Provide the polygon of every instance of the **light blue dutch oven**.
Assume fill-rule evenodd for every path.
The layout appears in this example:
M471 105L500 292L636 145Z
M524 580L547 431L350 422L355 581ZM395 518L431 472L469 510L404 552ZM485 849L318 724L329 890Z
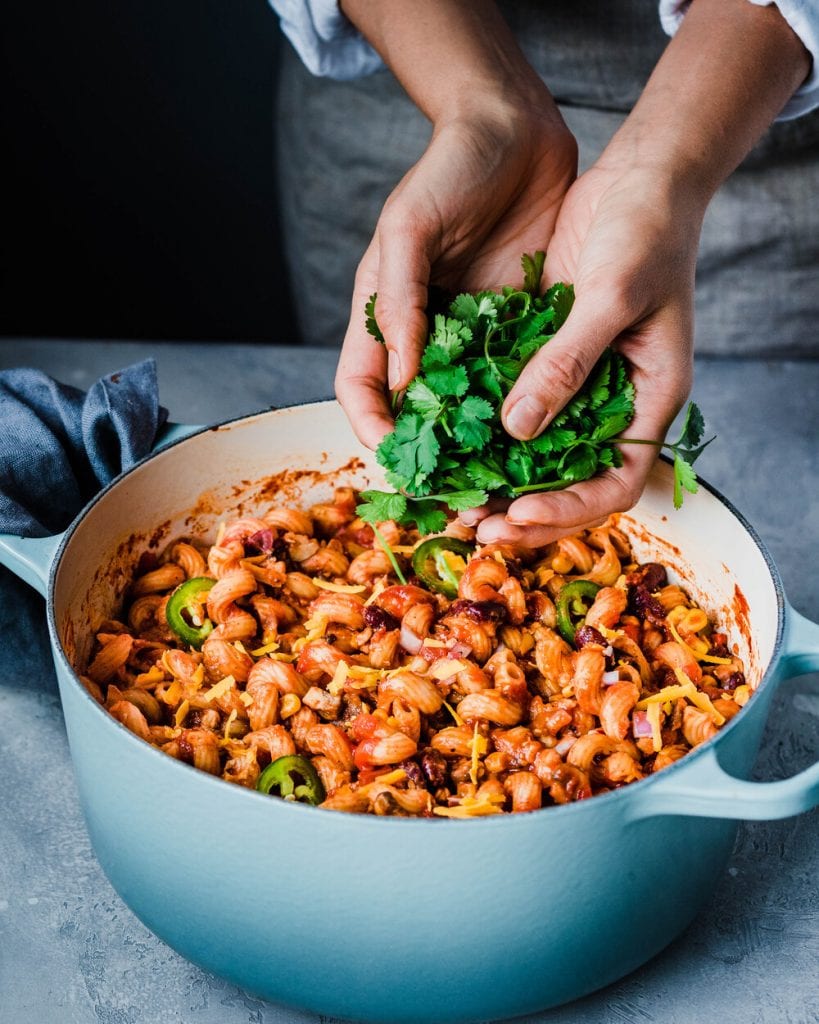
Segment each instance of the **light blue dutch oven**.
M148 927L186 958L268 999L318 1013L367 1021L414 1024L477 1021L529 1013L571 1000L610 983L647 961L685 928L719 885L740 819L773 819L797 814L819 804L819 764L783 782L747 782L774 692L785 678L819 669L819 628L788 607L776 567L752 530L727 502L705 485L679 512L670 511L670 468L659 462L639 507L621 518L641 559L664 561L725 624L758 692L714 739L654 777L588 801L527 814L465 821L396 819L347 815L286 803L225 783L166 756L134 736L93 702L74 674L86 664L94 624L115 610L142 549L202 529L212 534L225 511L325 498L340 481L358 486L377 480L335 402L262 413L170 442L101 492L63 536L40 540L0 537L0 560L48 597L48 624L78 788L95 852L115 889Z

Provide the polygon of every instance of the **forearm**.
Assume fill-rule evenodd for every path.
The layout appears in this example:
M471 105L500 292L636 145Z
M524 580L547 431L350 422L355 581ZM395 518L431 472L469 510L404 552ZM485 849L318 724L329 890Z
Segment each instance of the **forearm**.
M671 186L685 188L704 205L754 145L810 71L810 56L775 6L759 7L742 0L694 0L682 25L658 63L636 106L603 155L603 165L612 160L637 168L657 171Z
M537 117L550 113L553 104L546 88L526 60L507 24L492 0L342 0L342 10L378 52L422 112L436 125L476 111L507 107L511 110L527 109Z

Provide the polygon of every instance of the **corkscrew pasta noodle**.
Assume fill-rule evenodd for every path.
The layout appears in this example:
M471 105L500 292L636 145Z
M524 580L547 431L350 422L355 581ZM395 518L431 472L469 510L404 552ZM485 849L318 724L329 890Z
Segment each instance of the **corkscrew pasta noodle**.
M465 818L530 811L588 798L655 774L714 736L751 696L742 661L731 650L726 636L661 564L634 562L628 537L611 522L533 551L506 545L476 546L463 567L456 598L449 599L412 577L411 556L419 536L388 521L377 528L408 581L402 582L370 526L356 517L357 494L340 487L331 501L305 509L278 507L223 522L213 545L194 536L177 538L158 555L142 555L120 618L98 623L92 655L82 678L90 694L135 735L173 757L236 785L253 788L267 764L293 754L310 761L324 788L324 809L381 815ZM598 587L571 644L559 633L554 606L564 585L582 579ZM203 578L203 590L185 607L204 638L199 648L184 644L167 622L168 598L181 584ZM453 523L450 535L474 543L472 531Z

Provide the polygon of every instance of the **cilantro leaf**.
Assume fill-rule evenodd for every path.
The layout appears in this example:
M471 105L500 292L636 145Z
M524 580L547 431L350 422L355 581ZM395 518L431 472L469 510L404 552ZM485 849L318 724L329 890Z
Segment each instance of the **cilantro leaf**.
M375 312L375 304L377 297L377 293L373 293L365 305L365 316L366 314L365 326L368 333L376 339L379 343L384 344L385 339L377 323Z
M687 448L694 448L701 442L705 426L702 414L698 406L694 402L689 402L686 413L681 435L676 445Z
M675 509L679 509L683 502L683 489L693 494L697 492L698 488L696 474L691 465L682 458L679 454L675 453L674 464L674 487L673 502Z
M436 395L443 397L460 397L469 389L469 382L465 368L461 366L442 366L427 370L424 380Z
M569 314L574 302L574 288L571 284L555 283L547 292L545 297L554 309L555 313L553 324L555 332L563 325Z
M452 410L451 420L452 428L456 438L465 446L478 450L482 449L491 436L491 429L484 421L492 418L494 411L490 403L480 397L470 396Z
M358 516L367 522L372 524L389 520L400 520L405 514L407 507L407 500L402 494L371 490L362 493L361 497L366 500L358 505L357 510Z
M533 297L539 296L540 287L545 261L545 251L538 250L532 256L526 253L522 254L521 263L524 274L523 290L527 292Z
M509 486L509 481L502 471L487 460L472 458L466 463L466 469L473 483L479 488L489 491L494 491L504 489Z
M568 450L560 461L559 468L562 478L570 483L586 480L594 474L598 466L598 459L597 452L591 444L581 441Z
M485 490L475 489L455 491L449 492L442 496L449 508L455 511L462 511L480 506L486 503L488 499L488 495Z
M415 378L408 387L403 406L426 417L433 418L437 417L442 408L442 404L437 395L422 378Z
M538 452L544 454L557 453L564 450L577 440L577 431L552 424L540 435L529 443Z
M410 500L407 505L405 520L414 522L420 534L437 533L442 531L446 528L447 518L446 513L431 502L414 501Z

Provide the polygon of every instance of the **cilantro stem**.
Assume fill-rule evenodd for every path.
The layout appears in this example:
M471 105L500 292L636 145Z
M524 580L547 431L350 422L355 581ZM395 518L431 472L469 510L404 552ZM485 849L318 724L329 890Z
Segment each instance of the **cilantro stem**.
M516 495L541 491L553 491L567 488L574 481L564 480L533 484L517 487L513 487L511 491Z
M407 581L388 542L383 536L375 524L371 523L374 534L379 544L387 556L395 573L401 584L406 585Z

